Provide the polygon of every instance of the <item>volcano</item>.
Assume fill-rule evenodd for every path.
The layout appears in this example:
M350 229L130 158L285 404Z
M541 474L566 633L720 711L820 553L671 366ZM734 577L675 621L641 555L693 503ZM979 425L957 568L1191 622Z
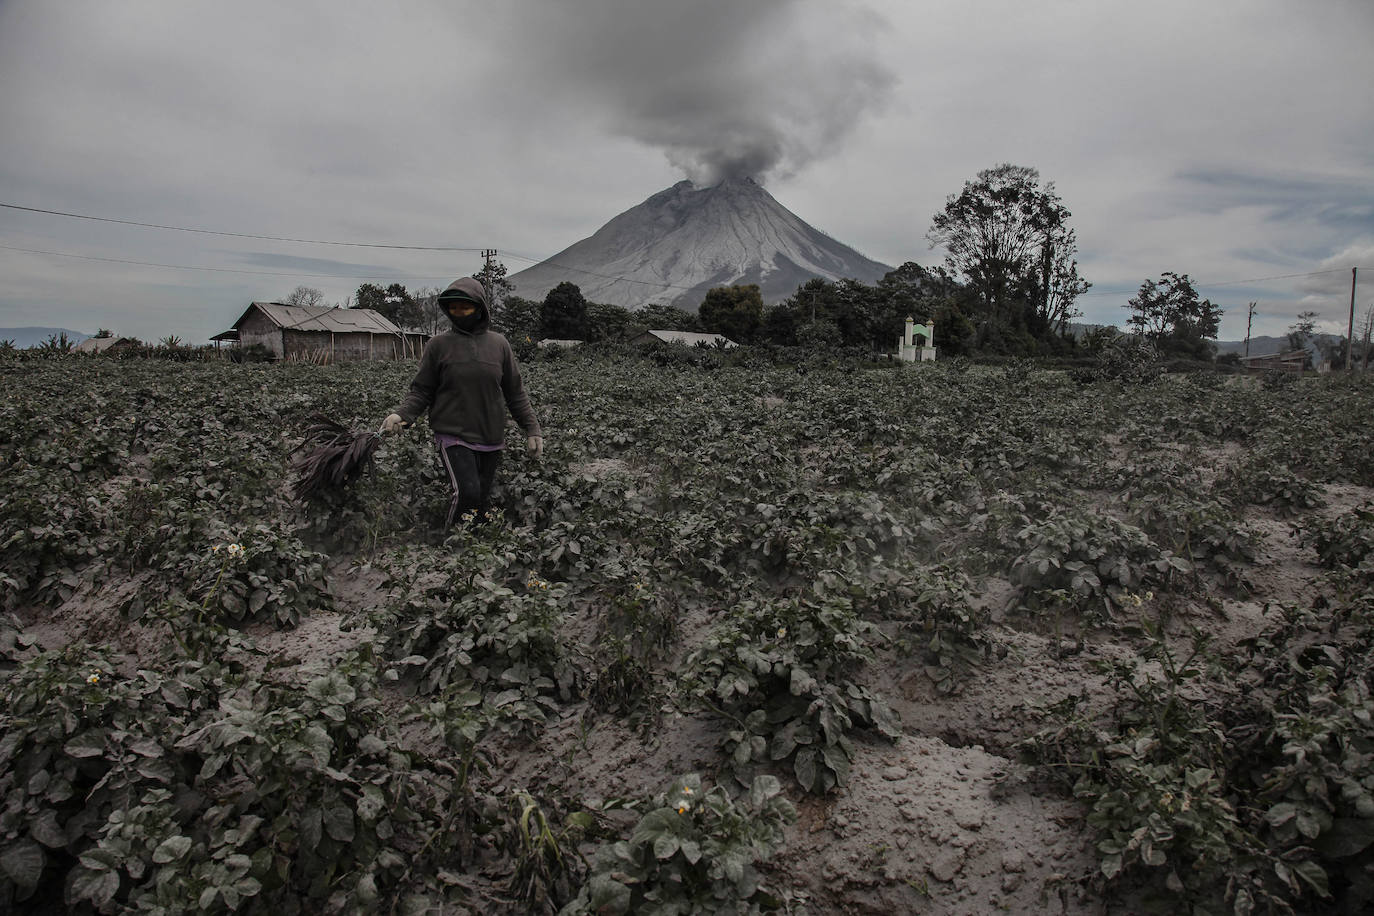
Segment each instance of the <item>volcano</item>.
M564 281L576 283L586 300L636 309L653 302L696 311L709 289L719 286L758 284L765 304L776 303L794 294L799 286L814 278L833 280L848 278L872 284L894 269L863 255L812 227L783 206L756 181L743 177L700 189L686 179L611 219L591 236L577 242L548 259L508 277L518 295L538 302L555 286Z

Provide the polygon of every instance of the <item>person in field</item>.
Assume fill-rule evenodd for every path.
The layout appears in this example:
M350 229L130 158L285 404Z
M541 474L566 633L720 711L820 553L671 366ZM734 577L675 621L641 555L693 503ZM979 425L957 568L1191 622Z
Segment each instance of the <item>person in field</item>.
M486 514L505 443L507 410L527 436L527 453L538 459L543 450L542 432L524 385L511 347L503 335L490 329L490 316L485 289L474 277L455 279L438 298L438 308L448 318L452 328L435 336L424 347L417 372L401 405L382 422L383 434L397 433L426 411L453 493L445 525L451 527L455 519L472 513L473 520Z

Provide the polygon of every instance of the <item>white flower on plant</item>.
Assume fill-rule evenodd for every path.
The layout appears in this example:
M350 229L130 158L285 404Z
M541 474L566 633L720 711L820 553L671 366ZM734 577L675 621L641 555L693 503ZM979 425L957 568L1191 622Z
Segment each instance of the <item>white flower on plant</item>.
M100 680L100 673L99 669L95 669L86 679L86 682L91 685L97 685Z
M228 555L232 558L239 559L243 557L245 553L244 548L239 543L230 543L227 548Z

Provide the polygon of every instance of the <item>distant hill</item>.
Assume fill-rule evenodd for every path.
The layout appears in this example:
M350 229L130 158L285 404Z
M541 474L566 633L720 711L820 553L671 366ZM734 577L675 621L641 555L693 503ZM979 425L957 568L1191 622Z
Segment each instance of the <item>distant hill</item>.
M1249 356L1259 356L1289 351L1290 345L1287 336L1260 336L1249 338ZM1323 349L1341 345L1344 335L1317 334L1311 339L1318 347ZM1245 340L1238 341L1217 341L1218 354L1235 353L1246 354Z
M1287 337L1256 336L1249 339L1249 355L1254 356L1273 354L1285 351L1289 349ZM1246 351L1246 345L1244 340L1237 341L1216 341L1218 354L1237 353L1244 355Z
M26 348L42 344L52 337L60 337L64 332L73 343L77 343L88 338L93 335L62 328L40 327L23 327L19 328L0 328L0 341L11 340L17 348Z

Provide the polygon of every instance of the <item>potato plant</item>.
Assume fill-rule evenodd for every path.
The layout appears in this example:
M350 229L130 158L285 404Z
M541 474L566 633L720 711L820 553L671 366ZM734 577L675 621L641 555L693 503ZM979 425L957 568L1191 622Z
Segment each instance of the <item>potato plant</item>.
M877 744L904 735L884 683L954 695L994 666L1017 663L1001 642L1010 631L1057 625L1106 634L1130 651L1099 673L1117 704L1064 703L1045 710L1024 750L1075 796L1097 840L1101 895L1156 893L1163 908L1242 912L1358 909L1371 904L1370 511L1331 512L1332 488L1374 485L1374 390L1361 379L1261 380L1164 374L1148 353L1123 351L1075 378L1021 360L996 367L949 361L915 367L799 351L632 351L610 347L531 357L523 370L549 441L542 461L527 460L513 437L491 517L445 532L446 484L425 424L383 444L367 477L307 505L291 501L291 455L312 415L372 430L403 392L414 364L281 365L0 357L0 751L0 906L162 911L421 912L425 907L507 912L788 909L760 867L785 844L792 798L828 806ZM511 754L536 754L552 732L621 718L649 742L671 742L686 717L718 743L712 770L649 799L584 799L508 781ZM1177 633L1252 587L1261 557L1258 520L1292 526L1326 572L1318 594L1270 612L1271 626L1236 645L1194 644ZM314 668L256 648L266 634L329 614L357 647ZM79 605L94 621L64 646L44 647L27 629ZM604 816L615 805L641 812L633 825Z

